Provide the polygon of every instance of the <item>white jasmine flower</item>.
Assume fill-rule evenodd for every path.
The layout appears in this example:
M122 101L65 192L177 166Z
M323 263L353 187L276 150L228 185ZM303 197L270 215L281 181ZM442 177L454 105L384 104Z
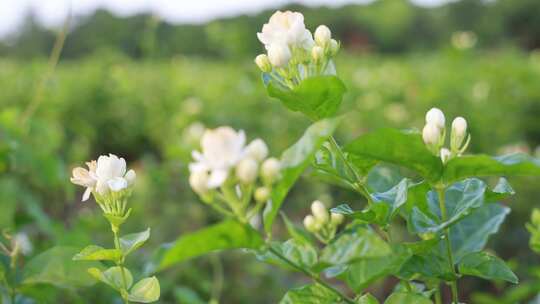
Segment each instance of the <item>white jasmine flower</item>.
M308 215L304 218L303 222L305 229L313 233L317 232L319 229L317 222L313 216L312 215Z
M88 169L83 168L79 167L74 168L72 172L72 176L69 180L74 184L86 187L85 191L82 198L82 201L86 201L89 197L91 193L94 189L97 183L96 168L97 164L95 160L86 163Z
M422 137L425 144L431 147L438 147L441 140L441 129L436 125L432 123L429 123L424 126L422 133Z
M329 219L329 214L326 208L322 202L317 200L312 203L311 208L313 215L317 221L321 224L322 224L326 223Z
M267 187L260 187L255 190L254 197L257 202L266 202L270 197L270 189Z
M331 32L329 28L325 25L319 25L315 31L314 35L315 41L319 46L326 47L330 41L331 37Z
M264 180L269 183L273 183L274 182L278 179L280 174L281 166L280 161L275 158L269 158L263 162L261 169L261 175Z
M268 148L266 144L262 139L258 138L254 140L246 147L246 152L248 156L259 162L260 162L265 159L268 155Z
M431 108L426 114L426 123L429 124L433 124L442 130L443 129L445 128L445 118L444 114L440 109L436 108Z
M267 50L270 50L270 46L277 44L285 45L291 47L300 47L309 50L314 44L312 35L309 30L306 29L304 22L304 18L302 14L297 12L285 11L286 12L276 11L270 18L268 23L264 24L261 32L257 34L258 39L264 44Z
M443 164L445 164L450 160L451 156L451 151L449 149L445 148L441 148L440 153L440 157Z
M132 185L136 177L135 171L129 170L126 174L126 162L124 158L120 158L112 153L107 156L103 155L98 158L95 174L97 179L96 190L99 194L103 195L111 191L117 192L127 188L128 186Z
M332 225L337 226L344 222L344 216L343 214L335 213L331 213L331 218L330 220Z
M324 50L322 47L318 46L314 46L312 49L311 54L312 57L315 62L317 62L321 60L324 56Z
M204 171L195 171L190 174L189 179L189 183L191 187L195 192L199 194L203 194L207 192L208 190L208 174Z
M268 57L271 64L276 67L282 67L286 66L289 62L292 56L291 52L289 48L286 44L278 43L269 46L268 51Z
M466 136L467 132L467 121L462 117L458 117L453 120L452 124L451 143L451 148L455 151L459 150Z
M209 177L207 183L207 188L212 189L219 187L225 182L229 175L230 170L236 166L245 156L245 135L243 131L236 131L229 127L218 127L220 128L206 130L201 139L201 144L202 152L194 151L192 154L195 161L189 165L191 173L198 172L202 172L209 173Z
M254 60L256 64L263 72L267 72L267 73L272 71L272 68L271 63L267 55L265 54L261 54L257 56L256 56L255 60Z
M236 169L236 175L239 180L243 183L245 184L249 184L255 181L257 177L258 171L258 165L256 161L250 158L246 158L242 160L241 160L237 166Z
M340 49L340 45L339 44L335 39L331 39L330 42L329 51L330 49L330 56L335 56L339 50Z
M33 246L27 234L22 232L15 234L13 238L14 247L18 248L22 254L26 256L31 254L33 250Z

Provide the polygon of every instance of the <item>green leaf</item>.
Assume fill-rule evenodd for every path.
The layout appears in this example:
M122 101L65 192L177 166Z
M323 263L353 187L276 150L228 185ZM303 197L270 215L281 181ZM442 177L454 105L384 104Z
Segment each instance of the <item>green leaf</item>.
M310 234L306 231L298 227L292 222L289 220L285 213L282 212L280 213L282 217L288 232L291 237L296 240L300 242L304 242L310 244L311 244L311 238Z
M540 160L534 158L529 155L522 153L518 153L495 157L484 155L468 155L455 158L450 160L446 165L443 176L443 180L448 183L470 177L501 176L540 175Z
M119 261L122 257L122 252L117 249L105 249L102 247L94 245L91 245L86 247L80 252L73 256L73 261L100 261L104 260L113 261Z
M149 239L150 235L150 228L148 228L148 229L142 232L126 235L120 238L120 247L124 255L125 256L126 256L135 250L139 248Z
M23 284L37 284L42 283L51 284L59 287L72 288L94 285L95 281L87 272L87 269L93 267L97 269L103 269L102 265L98 262L92 261L73 261L72 257L78 253L78 248L58 246L50 249L38 255L29 261L24 268L23 279Z
M129 301L140 303L149 303L154 302L159 300L160 296L160 285L158 280L155 276L153 277L143 279L136 283L130 291L128 298Z
M337 213L342 214L348 217L359 220L369 223L373 221L374 220L376 215L373 211L369 209L365 209L361 211L354 211L349 205L345 204L342 204L335 207L330 210L332 213Z
M358 299L354 301L359 304L379 304L379 302L375 297L368 293L367 293L358 298Z
M250 226L234 220L227 220L193 233L184 235L177 239L174 243L171 248L166 251L159 265L160 270L192 258L217 250L245 248L257 249L262 246L264 242L259 233Z
M499 178L499 179L496 185L493 189L486 191L486 196L485 201L488 202L499 202L515 194L515 192L511 185L508 182L506 178Z
M362 260L353 263L347 266L345 271L344 271L337 277L346 282L350 288L356 292L360 292L377 280L392 274L397 273L402 266L411 256L411 252L403 246L396 246L393 250L392 255L381 257Z
M310 284L301 287L289 290L281 300L279 303L282 304L334 304L341 303L341 299L335 294L329 290L317 284Z
M120 291L124 289L129 290L129 289L133 283L133 278L131 272L126 267L113 266L102 272L99 268L90 268L86 271L97 280L102 282L110 286L116 290ZM128 286L124 286L124 279L125 277L126 285Z
M345 264L364 259L387 256L392 253L390 246L374 232L366 228L360 227L354 227L352 231L348 231L342 234L339 238L328 245L321 251L321 262L331 265L338 265Z
M297 180L310 163L312 158L316 152L321 146L332 134L339 123L339 119L324 119L313 124L307 129L302 137L292 146L285 151L281 157L281 180L272 188L271 198L267 203L266 207L263 213L264 227L266 232L270 235L272 225L287 194Z
M414 184L408 179L402 179L399 183L387 191L383 192L370 194L372 203L371 209L375 212L377 218L376 222L382 226L386 226L393 218L397 213L402 206L407 202L408 192L409 187Z
M2 207L2 212L0 212L0 228L4 229L7 228L13 228L14 222L14 218L17 207L17 199L19 190L17 185L16 180L9 178L2 178L0 181L0 204Z
M345 151L360 157L391 163L405 167L415 171L428 180L433 181L438 180L442 173L442 163L440 159L432 154L426 147L421 136L418 132L396 130L386 128L361 136L346 146Z
M342 81L336 76L315 76L304 80L292 90L283 86L270 82L267 88L269 96L279 99L288 109L297 112L301 112L313 120L317 120L330 117L336 114L342 101L343 96L346 91L346 88Z
M419 275L425 278L431 279L435 278L449 281L457 279L454 274L448 263L447 256L442 255L438 250L433 249L428 252L420 254L414 255L405 262L399 271L397 276L402 279L409 280L415 279Z
M472 212L471 215L465 218L455 225L450 228L450 239L455 262L458 263L463 257L469 253L483 250L490 236L496 233L506 217L510 213L510 209L499 204L487 204Z
M272 248L296 264L308 269L311 269L317 262L317 251L311 244L294 239L290 239L282 243L274 242L271 244ZM273 263L284 267L288 269L297 270L290 267L290 265L284 262L270 251L266 251L263 255L259 254L257 258L262 261Z
M517 284L519 279L516 276L505 263L505 262L497 257L484 252L474 252L464 256L459 263L459 271L461 274L474 276L490 280L502 280Z
M431 300L421 295L413 293L401 292L395 292L388 297L384 303L385 304L432 304Z

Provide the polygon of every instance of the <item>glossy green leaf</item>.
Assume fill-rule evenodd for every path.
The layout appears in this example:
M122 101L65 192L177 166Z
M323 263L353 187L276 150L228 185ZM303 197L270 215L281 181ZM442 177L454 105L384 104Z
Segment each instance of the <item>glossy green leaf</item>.
M386 128L388 129L382 129L369 133L358 138L345 147L345 151L357 156L390 163L405 167L415 171L425 178L431 181L438 180L442 173L442 163L440 159L432 154L426 147L419 133L411 131L404 131Z
M342 302L339 297L331 291L327 289L322 286L315 284L310 284L301 287L292 289L288 291L279 303L282 304L337 304Z
M499 178L498 182L497 183L494 188L487 191L486 192L486 196L485 201L488 202L499 202L515 194L515 192L511 185L508 182L506 178Z
M497 257L484 252L474 252L466 255L462 258L458 265L460 274L474 276L486 279L487 280L502 280L517 284L519 279L516 276L505 263L505 262Z
M393 248L392 255L381 257L362 260L349 264L343 272L337 277L346 282L349 287L356 292L360 292L377 280L398 272L402 266L411 256L411 252L403 246L397 246Z
M73 256L73 261L100 261L104 260L113 261L119 261L122 257L122 252L117 249L105 249L102 247L94 245L91 245L86 247L80 252Z
M384 192L370 194L372 203L370 207L376 215L377 221L376 221L379 225L386 226L393 218L397 213L402 206L407 202L408 192L409 187L414 184L410 180L406 179L402 179L399 183L390 189Z
M371 210L367 208L363 210L359 211L354 211L349 205L345 204L342 204L335 207L330 210L333 214L334 213L342 214L348 217L370 223L375 219L376 213Z
M430 299L418 294L413 293L401 292L395 292L388 297L384 303L385 304L431 304L433 303Z
M94 285L95 281L87 272L87 269L92 267L98 269L103 269L103 267L99 262L91 261L72 261L73 256L78 253L78 248L58 246L50 249L38 255L32 259L25 265L23 279L23 284L38 284L42 283L55 285L55 286L71 288Z
M302 240L294 239L290 239L282 243L276 242L272 242L271 247L281 255L298 265L302 266L303 268L310 269L317 263L318 259L316 249L309 243ZM257 259L261 261L274 264L293 271L298 271L298 269L294 268L288 263L284 261L269 250L265 250L264 252L256 252Z
M160 285L158 279L155 277L151 277L149 278L145 278L136 283L131 289L129 293L128 300L133 302L140 303L150 303L158 301L160 297Z
M130 234L124 236L120 238L120 247L124 255L125 256L126 256L135 250L139 248L149 239L150 235L150 228L148 228L148 229L142 232Z
M93 276L97 280L102 282L110 286L116 290L119 291L124 289L128 290L133 283L133 278L131 272L125 267L114 266L109 268L105 271L95 268L90 268L87 270L89 274ZM124 278L125 280L125 286L124 283Z
M392 253L390 246L373 231L362 227L355 227L351 230L344 233L322 250L320 260L324 263L331 265L338 265L345 264L364 259L387 256Z
M503 176L540 175L540 160L523 153L518 153L495 157L484 155L468 155L455 158L449 161L444 169L443 180L448 183L470 177L499 176Z
M442 254L435 248L425 253L413 255L403 265L399 271L397 277L407 280L411 280L419 276L431 279L440 279L449 281L457 279L456 278L450 267L446 256Z
M213 251L229 249L246 248L257 249L262 246L264 242L259 233L250 226L234 220L227 220L205 228L193 233L183 235L175 241L171 248L166 251L159 265L159 269L163 269L187 260Z
M341 104L343 96L346 91L346 88L342 81L336 76L315 76L304 80L292 90L280 85L276 85L273 81L268 84L267 89L269 96L279 99L288 109L297 112L301 112L313 120L317 120L330 117L335 115Z
M357 299L356 298L355 303L360 304L379 304L379 302L375 297L368 293L361 296Z
M265 231L270 234L273 223L287 194L305 169L307 168L316 152L321 146L332 134L339 123L339 119L324 119L313 124L307 129L302 137L292 146L285 151L281 157L281 180L272 188L271 198L267 203L266 207L263 213L263 219Z

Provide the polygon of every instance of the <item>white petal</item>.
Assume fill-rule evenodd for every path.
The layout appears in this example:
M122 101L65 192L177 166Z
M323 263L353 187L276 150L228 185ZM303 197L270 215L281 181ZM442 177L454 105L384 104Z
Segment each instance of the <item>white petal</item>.
M208 188L213 189L221 186L226 180L228 176L228 171L224 170L215 170L211 172L208 182Z
M136 177L136 174L134 170L129 170L124 177L128 183L128 185L132 185L135 181Z
M121 177L116 177L114 178L109 180L107 183L110 189L111 190L115 192L116 192L120 191L128 187L128 183L126 179Z
M89 199L90 195L92 191L92 188L88 187L83 194L82 199L83 202Z

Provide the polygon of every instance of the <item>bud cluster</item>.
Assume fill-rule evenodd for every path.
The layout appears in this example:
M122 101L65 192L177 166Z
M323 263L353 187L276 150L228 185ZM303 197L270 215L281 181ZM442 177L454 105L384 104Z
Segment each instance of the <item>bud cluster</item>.
M334 238L336 232L339 225L343 223L345 217L341 214L335 213L330 213L325 206L321 201L315 200L311 205L311 213L304 218L303 222L304 226L308 231L312 233L323 243L327 243Z
M439 108L431 108L426 114L426 123L422 131L422 138L428 149L435 155L439 156L444 164L445 164L452 158L462 155L468 147L470 140L470 136L467 132L467 121L462 117L458 117L453 120L451 128L450 143L450 149L444 147L446 135L446 122L444 113Z
M339 42L332 38L331 30L326 25L319 25L313 35L305 26L302 13L287 11L285 12L277 11L263 27L262 31L258 35L259 40L264 44L267 54L260 54L255 58L255 62L260 69L275 81L287 87L292 88L304 79L313 76L331 74L335 73L332 59L337 53L340 47Z
M127 208L127 199L131 196L133 184L136 178L135 171L131 170L126 172L126 162L124 158L120 158L113 154L99 156L97 161L93 160L86 163L88 169L80 167L74 168L72 172L71 182L81 186L86 187L82 200L86 201L92 194L96 202L102 210L105 216L113 226L119 227L128 217L131 210Z
M256 139L245 146L245 136L243 131L236 131L229 127L222 127L206 130L201 139L201 152L193 151L194 162L190 164L190 172L189 182L191 187L201 198L205 202L218 211L228 216L234 216L246 222L260 211L263 205L270 199L270 195L273 185L279 180L281 167L280 163L276 158L268 157L269 152L266 143L261 139ZM252 199L256 202L255 206L249 206Z

